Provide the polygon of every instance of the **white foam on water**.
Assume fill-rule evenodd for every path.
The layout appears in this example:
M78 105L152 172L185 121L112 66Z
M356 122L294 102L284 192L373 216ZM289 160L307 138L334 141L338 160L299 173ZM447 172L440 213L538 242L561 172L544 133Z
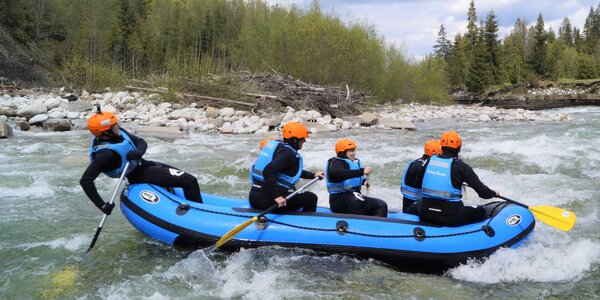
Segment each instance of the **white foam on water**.
M184 282L190 286L194 287L201 277L204 281L212 279L213 283L218 281L214 277L215 268L210 259L203 250L197 250L184 259L169 267L165 272L159 273L162 278L171 280L174 279Z
M0 198L14 198L18 199L29 198L46 198L53 197L55 194L54 186L48 183L45 177L37 175L32 177L33 181L27 186L17 187L16 188L6 187L0 189Z
M38 142L23 147L21 148L20 153L25 154L33 154L38 153L36 154L51 153L61 153L65 150L65 146L58 144L50 144L43 142Z
M215 275L218 277L221 283L221 287L217 292L218 296L224 298L233 298L240 297L243 299L256 299L260 296L264 296L264 299L280 299L284 295L279 295L279 290L277 280L282 274L272 269L260 270L251 267L252 262L256 259L257 254L256 250L241 249L240 251L231 255L221 267Z
M73 252L81 248L81 247L90 243L90 237L86 235L75 235L65 238L59 238L54 240L32 243L27 243L19 245L18 244L18 248L24 248L25 251L31 248L44 247L48 247L52 249L64 248Z
M483 262L471 261L448 272L452 277L470 282L489 283L530 281L537 282L554 282L579 281L587 272L591 271L592 266L600 261L600 244L588 239L574 241L572 240L562 244L548 244L534 241L528 242L516 249L500 249Z

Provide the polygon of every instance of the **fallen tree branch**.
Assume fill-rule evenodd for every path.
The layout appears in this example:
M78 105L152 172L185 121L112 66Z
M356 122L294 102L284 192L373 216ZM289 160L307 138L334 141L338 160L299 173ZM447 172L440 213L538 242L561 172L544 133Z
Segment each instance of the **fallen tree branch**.
M192 94L183 93L182 95L185 97L201 99L208 100L225 102L237 104L252 107L256 107L256 103L249 103L240 101L221 98L207 96ZM168 91L168 89L153 89L140 87L130 86L125 86L125 88L129 90L140 91L155 93L162 93Z

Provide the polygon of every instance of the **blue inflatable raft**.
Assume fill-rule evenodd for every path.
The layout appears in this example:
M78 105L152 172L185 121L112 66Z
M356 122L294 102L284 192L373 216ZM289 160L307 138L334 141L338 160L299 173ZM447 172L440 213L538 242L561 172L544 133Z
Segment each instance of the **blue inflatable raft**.
M328 208L320 207L315 213L292 212L272 213L244 229L220 248L228 250L276 245L312 249L320 253L350 254L360 257L377 259L405 271L428 273L439 273L472 259L485 258L501 247L517 247L531 234L535 226L535 219L527 208L503 202L494 202L485 206L490 218L484 221L459 227L442 227L420 222L417 216L391 212L387 218L333 213ZM180 192L172 193L161 187L148 184L131 184L121 194L121 210L132 225L149 237L156 239L168 244L199 247L212 245L227 232L261 212L250 207L247 200L226 198L208 194L202 194L204 203L200 204L184 199Z

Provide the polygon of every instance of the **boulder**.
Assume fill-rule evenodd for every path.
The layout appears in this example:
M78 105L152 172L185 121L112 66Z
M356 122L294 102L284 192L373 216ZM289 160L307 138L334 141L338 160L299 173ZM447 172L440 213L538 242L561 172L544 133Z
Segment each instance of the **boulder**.
M71 129L71 124L70 120L66 119L48 119L43 123L43 127L44 131L60 131L58 132L66 131L70 131Z
M44 114L47 112L47 108L45 104L36 102L37 103L29 104L31 105L26 105L17 110L17 116L22 117L31 117L37 115Z
M17 116L16 111L14 109L6 108L0 108L0 115L3 115L9 117L13 117Z
M81 101L76 101L72 102L69 102L66 106L66 110L70 112L86 112L91 110L92 106L91 102Z
M388 128L397 129L411 130L412 131L416 130L416 126L412 122L396 120L397 119L381 118L379 120L379 124L384 126Z
M303 124L308 128L311 133L324 132L328 132L332 131L330 128L324 125L317 123L308 122Z
M2 122L1 124L0 122L0 138L7 138L13 136L13 130L11 126L6 123Z
M205 112L206 114L206 118L213 119L218 117L219 115L219 109L212 107L208 106L210 107L207 107Z
M48 119L48 115L44 114L38 114L29 119L28 123L31 125L38 124L43 122L47 120Z
M18 121L17 120L16 125L20 127L18 128L22 131L29 131L31 127L26 121Z
M220 131L222 133L233 133L233 127L231 123L230 122L226 122L221 126Z
M182 138L184 134L176 127L166 127L150 126L145 127L141 127L137 128L136 132L139 136L144 137L152 137L164 139L170 139L168 140Z
M361 115L360 116L360 124L366 126L370 126L374 125L378 123L378 119L376 115L372 113L368 112L366 112Z

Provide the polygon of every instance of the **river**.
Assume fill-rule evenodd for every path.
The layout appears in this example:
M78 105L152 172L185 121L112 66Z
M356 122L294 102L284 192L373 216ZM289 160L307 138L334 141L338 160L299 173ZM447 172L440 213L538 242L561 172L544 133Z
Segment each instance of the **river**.
M452 120L441 120L418 123L418 131L356 130L312 135L302 151L306 168L315 171L323 169L326 159L333 155L334 142L341 137L353 137L358 145L357 157L374 168L369 195L386 200L391 208L400 209L399 181L408 162L420 156L424 141L438 137L447 129L458 130L464 142L461 157L473 167L484 183L508 197L532 205L551 205L574 211L578 218L574 230L564 233L538 221L532 236L519 249L501 249L485 261L471 261L447 272L444 276L403 273L375 260L362 260L342 255L318 256L307 250L270 247L243 250L235 253L214 252L207 255L202 250L176 249L145 237L129 224L117 208L108 219L96 245L88 255L84 255L102 215L87 198L78 183L87 163L87 149L90 135L83 131L60 133L15 132L14 137L0 141L0 266L0 299L70 299L312 299L319 297L325 299L450 299L509 298L531 299L598 298L600 294L600 189L600 108L577 107L554 110L574 116L567 122L456 122ZM203 192L235 197L246 197L249 187L247 170L258 153L258 145L263 135L224 135L213 133L193 133L184 139L169 142L148 137L149 148L145 158L178 166L197 176ZM102 195L108 202L117 181L103 176L95 181ZM311 188L319 197L319 205L327 206L327 192L322 184ZM466 204L485 204L471 191L466 194Z

